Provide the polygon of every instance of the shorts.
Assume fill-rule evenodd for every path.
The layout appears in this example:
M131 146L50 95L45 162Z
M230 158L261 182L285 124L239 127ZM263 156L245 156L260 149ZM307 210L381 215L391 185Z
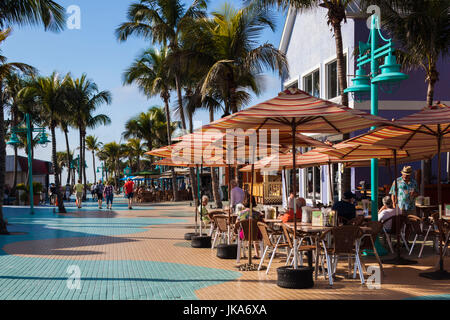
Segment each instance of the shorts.
M82 199L83 195L83 192L77 192L76 195L77 200L78 199Z
M98 200L103 200L103 194L101 193L97 193L97 196Z
M130 193L126 195L127 199L132 199L134 197L134 193Z
M106 200L107 204L111 204L112 206L114 196L112 195L108 196L107 195Z

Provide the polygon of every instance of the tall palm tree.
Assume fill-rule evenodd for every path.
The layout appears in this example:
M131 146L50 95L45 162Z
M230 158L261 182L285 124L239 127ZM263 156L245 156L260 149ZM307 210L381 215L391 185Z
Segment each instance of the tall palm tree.
M198 19L206 17L207 0L194 0L192 4L187 9L181 0L141 0L130 5L127 15L128 22L121 24L116 31L117 38L121 41L126 41L130 35L135 35L150 40L154 45L155 43L166 45L176 56L180 49L179 42L183 33L188 32L191 27ZM177 57L170 66L174 75L179 107L181 111L180 115L182 127L186 131L186 124L182 108L182 85L181 62Z
M100 152L104 154L103 155L107 160L107 164L110 170L110 172L114 173L114 177L115 185L116 187L118 185L118 181L120 168L120 160L123 156L124 154L124 150L123 146L115 142L110 142L112 143L105 144Z
M5 79L12 74L19 71L30 74L34 72L34 69L28 65L20 63L8 63L6 57L2 55L0 51L0 194L4 193L6 162L6 154L5 131L4 108L9 98L7 92L4 92ZM2 203L0 201L0 234L7 234L8 232L3 217ZM10 28L0 32L0 45L7 39L11 32Z
M70 78L67 86L68 88L68 93L72 114L70 121L71 126L79 130L80 150L80 155L81 167L79 173L79 179L84 181L85 189L86 191L87 187L85 164L85 145L86 129L93 129L101 125L107 125L111 123L110 118L106 115L102 114L96 115L92 114L103 104L111 104L112 100L111 93L108 91L99 91L98 87L95 82L87 78L87 74L83 74L81 77L76 79Z
M439 79L438 63L439 59L445 60L449 58L450 38L450 0L375 0L370 2L377 5L381 8L382 20L383 25L386 29L399 44L401 48L397 54L402 65L408 70L422 69L425 73L425 81L428 85L426 96L426 101L428 106L433 105L435 93L435 87ZM429 185L432 171L430 159L423 162L424 183Z
M129 139L126 145L130 154L132 160L135 159L136 169L135 173L136 172L140 172L141 170L141 158L145 153L147 150L143 144L142 143L141 139L137 139L133 138ZM131 163L130 162L130 167L132 167Z
M168 144L172 145L172 137L170 109L169 107L170 101L170 92L175 86L175 80L169 71L170 66L167 60L168 52L168 48L164 47L159 51L151 48L143 52L126 71L124 74L124 82L127 84L137 83L141 91L149 97L159 95L164 103L166 120L167 136ZM173 191L173 195L176 202L179 198L176 181L175 170L176 169L172 168L172 182L174 186Z
M61 184L59 178L60 170L57 159L56 138L55 132L59 119L68 116L69 111L65 87L70 78L68 73L62 80L58 73L54 73L48 77L37 77L30 86L23 89L19 94L27 99L34 99L35 103L42 111L44 118L45 124L50 127L52 144L52 160L55 173L55 183L57 190L57 196L59 212L62 213L66 213L60 188Z
M204 96L212 90L220 90L227 111L233 113L238 112L238 91L243 88L259 94L261 89L258 77L266 70L277 71L280 77L288 73L288 65L286 56L269 43L257 46L256 40L262 35L263 30L267 27L273 30L275 26L268 10L260 6L252 5L239 10L226 3L219 11L212 13L213 19L206 25L209 35L205 39L212 42L212 53L213 63L208 72L203 83L202 92Z
M96 175L95 158L95 152L98 152L101 148L103 145L103 143L99 141L97 137L90 135L88 136L87 136L85 140L86 142L86 146L87 150L92 152L93 162L94 181L97 181Z
M60 170L59 174L60 176L60 181L62 181L62 173L64 168L68 168L68 172L70 168L70 163L66 160L71 156L64 152L57 152L57 158L58 166Z

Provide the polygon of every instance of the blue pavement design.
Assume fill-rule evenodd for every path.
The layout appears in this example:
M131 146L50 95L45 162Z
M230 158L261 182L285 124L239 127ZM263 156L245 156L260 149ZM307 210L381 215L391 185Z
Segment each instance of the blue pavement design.
M149 261L127 261L81 260L28 258L9 255L0 249L0 300L112 300L116 299L149 300L196 300L195 290L233 280L242 276L240 272L180 264ZM10 236L0 236L0 248L12 243L26 241L61 238L104 237L143 232L146 226L187 222L181 219L147 218L83 218L60 216L54 213L51 207L36 208L34 216L30 215L27 208L4 207L4 215L10 224L8 228L10 232L19 234ZM73 283L71 277L74 273L68 272L68 266L77 266L81 273L80 290L69 290L68 284ZM96 210L95 204L87 204L86 210ZM68 212L78 209L68 207ZM128 238L123 241L134 241Z
M440 295L436 295L424 296L410 298L404 299L407 300L450 300L450 294L444 294Z

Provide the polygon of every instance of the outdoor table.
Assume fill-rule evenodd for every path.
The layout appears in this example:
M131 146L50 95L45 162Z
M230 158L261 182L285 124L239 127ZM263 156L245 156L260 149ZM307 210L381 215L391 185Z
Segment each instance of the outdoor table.
M426 219L432 215L432 212L438 210L438 205L416 205L416 208L417 216L421 217L425 219Z

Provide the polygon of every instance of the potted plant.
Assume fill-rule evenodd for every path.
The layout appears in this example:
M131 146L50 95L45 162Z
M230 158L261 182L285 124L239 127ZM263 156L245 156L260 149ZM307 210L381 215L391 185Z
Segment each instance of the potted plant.
M18 195L19 205L25 205L25 204L28 200L28 196L27 187L24 185L26 184L21 183L16 186L16 191L17 189Z
M19 191L19 195L20 205L26 205L30 203L29 194L29 187L24 184L20 184L16 186L18 191ZM39 205L40 201L40 195L43 189L43 185L41 183L37 182L33 182L33 201L34 205Z

